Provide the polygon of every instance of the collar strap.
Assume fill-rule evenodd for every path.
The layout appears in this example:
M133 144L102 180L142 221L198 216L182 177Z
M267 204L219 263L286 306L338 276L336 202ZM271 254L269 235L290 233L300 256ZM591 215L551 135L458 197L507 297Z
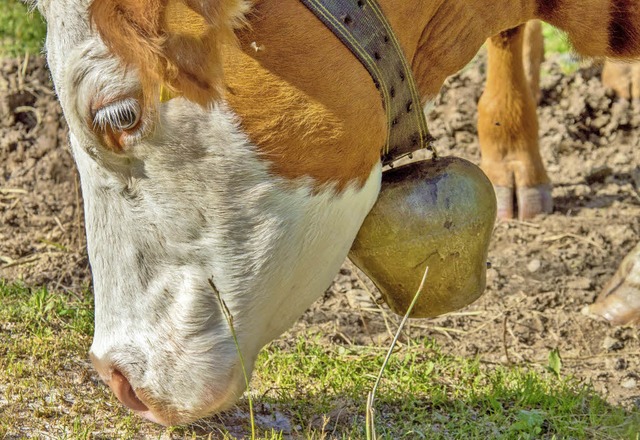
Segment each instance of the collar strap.
M411 69L393 31L376 0L299 0L310 10L348 47L368 71L382 96L388 122L387 139L382 152L382 163L386 165L421 148L428 148L436 157L436 153L430 143L433 138L429 134L420 98Z

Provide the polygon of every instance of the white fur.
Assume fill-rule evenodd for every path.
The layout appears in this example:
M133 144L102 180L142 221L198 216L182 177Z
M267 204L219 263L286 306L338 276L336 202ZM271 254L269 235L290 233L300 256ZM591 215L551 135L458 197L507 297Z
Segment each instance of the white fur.
M156 113L142 116L141 130L126 139L124 153L108 152L94 132L94 103L132 98L138 91L135 73L123 70L88 27L82 7L75 16L66 9L63 30L61 17L49 16L48 57L56 87L71 130L71 144L80 174L84 199L88 247L95 290L95 333L92 352L102 377L108 381L115 367L127 376L133 388L153 398L152 418L165 423L186 422L232 405L244 388L236 347L208 280L211 276L233 316L241 350L250 370L260 348L289 327L330 283L342 263L363 220L378 196L382 169L376 165L363 188L354 185L337 194L332 185L318 190L309 178L289 181L272 174L269 164L242 133L232 112L222 103L208 111L179 98L160 105ZM110 124L109 118L102 118L100 124Z

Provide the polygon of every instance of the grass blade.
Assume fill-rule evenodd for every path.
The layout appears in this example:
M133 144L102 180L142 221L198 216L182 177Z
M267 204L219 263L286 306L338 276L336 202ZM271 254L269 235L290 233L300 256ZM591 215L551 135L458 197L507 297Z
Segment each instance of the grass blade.
M209 284L216 295L228 324L238 353L247 391L249 407L251 431L251 439L255 440L256 436L255 427L255 419L253 409L253 404L249 384L249 378L246 371L244 359L242 354L240 348L233 323L233 317L221 296L219 291L215 285L212 278L209 278Z
M392 354L394 348L405 325L416 303L424 289L429 268L428 265L425 269L423 277L419 287L408 309L400 323L377 377L372 390L369 392L367 400L366 419L366 434L367 440L376 440L377 438L375 427L375 409L374 405L375 395L385 369Z

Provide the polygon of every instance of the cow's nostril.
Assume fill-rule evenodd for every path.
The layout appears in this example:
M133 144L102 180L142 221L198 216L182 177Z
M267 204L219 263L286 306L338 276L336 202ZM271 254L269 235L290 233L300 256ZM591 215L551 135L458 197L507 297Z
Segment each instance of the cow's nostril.
M112 373L111 379L108 384L120 402L129 408L136 411L148 411L148 407L138 398L132 387L126 377L118 370L114 370Z

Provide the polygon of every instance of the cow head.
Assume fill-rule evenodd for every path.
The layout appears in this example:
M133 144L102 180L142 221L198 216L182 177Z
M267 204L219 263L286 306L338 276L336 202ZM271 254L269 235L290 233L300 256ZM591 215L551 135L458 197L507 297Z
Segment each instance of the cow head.
M226 408L239 397L245 386L238 353L220 303L207 281L212 279L232 315L240 349L250 370L260 348L288 328L331 282L378 193L381 171L378 164L368 171L368 179L338 186L326 181L320 186L309 176L286 178L273 172L273 162L260 154L226 103L221 88L219 48L240 21L247 5L242 1L148 0L40 0L38 6L48 22L47 55L54 83L70 129L71 146L80 174L84 200L88 249L95 290L95 335L90 354L97 370L125 405L162 424L184 423ZM162 100L162 88L168 91L175 99ZM182 28L173 22L172 17L181 17Z

